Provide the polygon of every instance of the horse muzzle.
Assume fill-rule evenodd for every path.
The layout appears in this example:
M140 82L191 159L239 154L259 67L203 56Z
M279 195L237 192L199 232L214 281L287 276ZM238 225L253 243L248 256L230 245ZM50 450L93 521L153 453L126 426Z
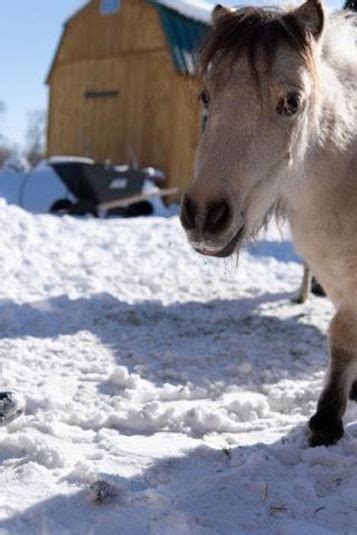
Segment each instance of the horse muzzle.
M195 251L205 256L215 257L220 258L226 258L230 256L238 249L241 242L244 236L245 227L243 225L230 241L224 246L219 248L207 247L203 245L197 244L192 244Z

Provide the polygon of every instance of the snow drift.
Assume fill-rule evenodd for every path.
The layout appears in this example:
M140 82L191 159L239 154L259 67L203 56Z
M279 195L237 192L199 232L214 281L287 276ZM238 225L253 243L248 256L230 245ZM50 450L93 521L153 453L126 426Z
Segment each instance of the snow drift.
M333 311L327 300L313 298L303 307L290 304L291 292L298 287L302 268L288 241L282 241L274 227L259 243L241 255L238 271L234 259L230 262L201 258L189 249L177 219L81 220L31 214L0 202L1 261L0 340L2 387L20 392L26 400L27 414L0 431L1 486L0 505L0 535L50 534L54 535L181 534L327 535L356 533L357 445L356 409L350 408L346 435L336 447L308 449L305 433L305 422L314 409L326 365L324 332Z

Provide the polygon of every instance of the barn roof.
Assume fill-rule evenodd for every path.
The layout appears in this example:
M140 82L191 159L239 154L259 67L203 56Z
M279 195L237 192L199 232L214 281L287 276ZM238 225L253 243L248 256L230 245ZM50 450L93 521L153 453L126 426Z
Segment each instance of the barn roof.
M194 54L201 43L208 28L208 24L198 20L193 19L177 11L177 9L172 9L164 5L162 1L153 0L149 0L150 3L155 4L158 10L160 18L170 49L173 61L178 71L185 74L192 74L194 71Z

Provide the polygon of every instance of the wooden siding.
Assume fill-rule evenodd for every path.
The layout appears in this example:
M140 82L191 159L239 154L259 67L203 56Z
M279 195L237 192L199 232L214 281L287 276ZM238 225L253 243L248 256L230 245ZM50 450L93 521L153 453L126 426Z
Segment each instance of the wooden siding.
M72 62L80 60L93 58L97 59L110 56L118 56L124 53L140 52L158 48L166 48L166 40L160 24L155 7L148 5L146 0L123 0L120 12L108 15L100 15L100 0L92 0L81 12L66 23L64 37L56 58L56 64Z
M91 157L99 161L111 160L114 164L128 162L130 147L138 155L141 165L153 165L163 168L169 176L169 186L177 185L182 190L191 176L195 149L198 141L200 125L199 108L193 81L175 71L156 9L144 0L123 0L121 10L118 14L102 16L98 14L100 8L99 1L95 0L81 11L79 15L69 21L55 62L49 76L50 94L48 145L49 155L78 155ZM119 91L116 96L85 98L87 92L102 93L106 91Z

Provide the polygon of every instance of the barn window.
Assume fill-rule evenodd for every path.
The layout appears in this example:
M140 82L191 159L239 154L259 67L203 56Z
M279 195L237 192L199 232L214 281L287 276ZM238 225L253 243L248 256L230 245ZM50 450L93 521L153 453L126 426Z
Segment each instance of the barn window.
M117 90L105 90L99 91L89 90L84 93L84 98L88 99L111 98L119 96L119 91Z
M121 0L101 0L101 13L104 15L115 13L119 11L120 10Z

